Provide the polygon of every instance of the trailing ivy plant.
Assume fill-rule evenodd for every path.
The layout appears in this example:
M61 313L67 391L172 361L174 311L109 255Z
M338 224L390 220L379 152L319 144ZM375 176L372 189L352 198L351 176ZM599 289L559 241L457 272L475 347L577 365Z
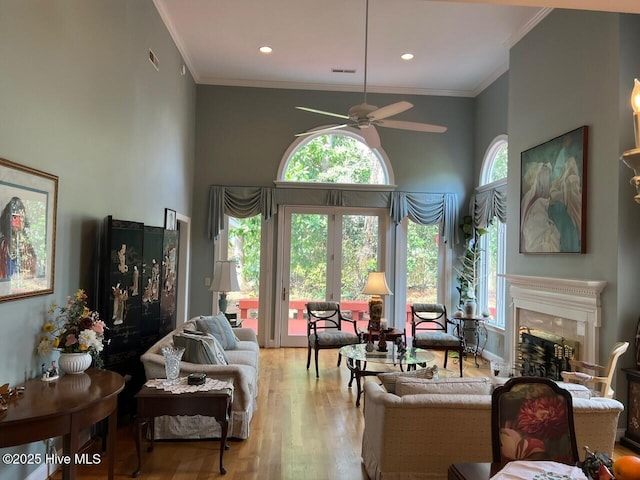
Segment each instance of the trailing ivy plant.
M465 248L464 254L460 257L460 264L456 271L457 274L456 279L458 284L456 288L459 294L459 306L462 307L466 302L471 300L475 301L477 293L479 266L482 250L479 244L479 238L487 232L485 229L477 229L473 226L472 217L467 215L460 226L462 231Z

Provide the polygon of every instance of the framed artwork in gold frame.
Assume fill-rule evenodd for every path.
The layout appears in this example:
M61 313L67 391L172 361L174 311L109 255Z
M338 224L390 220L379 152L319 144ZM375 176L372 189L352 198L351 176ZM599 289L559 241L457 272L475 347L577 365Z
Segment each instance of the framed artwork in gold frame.
M55 243L57 205L58 177L54 175L0 158L0 302L53 293L54 287Z

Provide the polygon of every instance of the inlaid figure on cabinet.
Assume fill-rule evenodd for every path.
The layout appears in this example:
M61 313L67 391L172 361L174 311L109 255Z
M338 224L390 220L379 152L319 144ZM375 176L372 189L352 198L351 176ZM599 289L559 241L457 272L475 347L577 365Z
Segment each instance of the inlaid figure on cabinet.
M113 303L113 314L112 318L114 321L114 325L122 324L126 316L126 304L128 297L128 293L126 288L120 288L120 282L114 287L112 287L113 295L114 298Z

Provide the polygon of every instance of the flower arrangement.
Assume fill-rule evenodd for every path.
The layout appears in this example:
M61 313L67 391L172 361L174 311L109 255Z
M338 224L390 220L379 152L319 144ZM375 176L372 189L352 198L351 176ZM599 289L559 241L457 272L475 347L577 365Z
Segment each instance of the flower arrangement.
M87 352L91 353L95 361L99 360L99 353L103 350L104 342L104 332L107 328L104 322L100 320L98 312L90 310L87 304L87 294L80 288L73 296L68 296L66 306L60 306L54 303L49 310L49 314L53 316L52 320L44 323L42 327L43 335L37 347L38 355L45 355L56 349L63 353L76 353Z

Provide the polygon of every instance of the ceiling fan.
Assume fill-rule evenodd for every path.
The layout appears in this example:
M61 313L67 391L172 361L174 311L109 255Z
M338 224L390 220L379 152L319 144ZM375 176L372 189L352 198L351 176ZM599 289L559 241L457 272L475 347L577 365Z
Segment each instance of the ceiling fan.
M367 67L368 33L369 0L366 0L365 25L365 47L364 70L364 99L363 103L351 107L346 115L314 109L297 105L296 109L339 118L347 121L346 123L296 134L297 137L350 127L359 129L370 148L380 148L380 139L375 126L431 133L446 133L447 127L416 122L388 119L413 107L412 103L405 101L397 102L380 108L367 103Z

